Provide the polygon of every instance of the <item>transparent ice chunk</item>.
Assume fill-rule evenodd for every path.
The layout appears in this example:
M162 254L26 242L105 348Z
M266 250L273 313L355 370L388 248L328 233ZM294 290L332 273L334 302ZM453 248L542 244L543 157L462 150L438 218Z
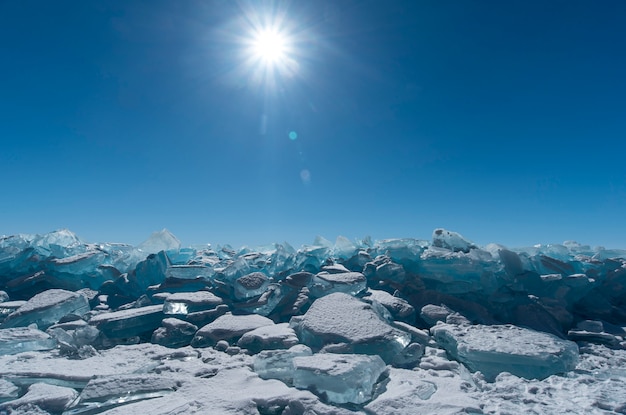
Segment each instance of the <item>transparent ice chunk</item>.
M289 385L293 382L294 369L293 362L293 357L304 356L308 356L312 355L311 349L307 346L298 344L288 349L264 350L254 356L253 370L263 379L275 379L280 380Z
M355 295L364 291L367 287L367 282L365 276L359 272L353 272L331 273L324 271L313 276L309 288L311 295L315 297L321 297L334 292L338 292Z
M41 350L49 350L55 348L57 344L56 340L46 333L31 327L20 327L14 328L0 329L0 355L14 354L23 352Z
M374 386L380 376L386 369L385 363L379 356L351 354L332 354L318 353L311 356L303 356L293 358L294 373L293 378L293 385L297 388L311 390L318 394L323 394L330 402L340 404L348 403L363 404L371 399Z
M178 253L181 244L177 238L166 229L152 233L148 239L136 247L146 254L155 254L161 251Z

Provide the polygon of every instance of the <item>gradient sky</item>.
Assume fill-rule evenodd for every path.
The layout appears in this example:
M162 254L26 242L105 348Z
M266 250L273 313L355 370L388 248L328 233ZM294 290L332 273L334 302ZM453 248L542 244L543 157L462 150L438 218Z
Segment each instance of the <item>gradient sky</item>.
M0 167L3 179L0 195L0 235L47 232L67 227L85 240L138 243L155 231L166 227L186 245L206 242L238 246L287 241L297 247L319 234L333 241L339 234L351 238L429 237L436 226L456 231L479 244L497 242L513 247L573 240L592 245L626 248L626 1L524 0L375 1L359 0L264 1L207 0L172 1L0 0ZM290 36L288 63L270 68L251 59L249 47L254 31L271 24Z

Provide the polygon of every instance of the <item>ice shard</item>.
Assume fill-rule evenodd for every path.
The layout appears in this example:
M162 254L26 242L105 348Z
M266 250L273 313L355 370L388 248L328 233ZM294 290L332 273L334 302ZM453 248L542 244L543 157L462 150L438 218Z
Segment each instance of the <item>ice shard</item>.
M180 241L171 233L166 228L150 235L148 239L136 247L147 255L155 254L161 251L174 253L178 253L181 246Z

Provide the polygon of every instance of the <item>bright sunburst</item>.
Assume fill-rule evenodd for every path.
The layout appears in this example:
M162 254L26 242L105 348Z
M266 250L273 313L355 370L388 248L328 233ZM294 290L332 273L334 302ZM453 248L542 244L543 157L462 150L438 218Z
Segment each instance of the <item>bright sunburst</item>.
M298 78L302 77L302 60L305 55L303 48L307 34L305 30L299 26L298 20L288 15L285 7L279 5L268 9L259 2L241 2L241 16L234 21L231 32L238 51L237 55L239 59L237 71L232 74L252 87L260 87L267 94L273 94L284 90L285 84Z
M275 64L279 63L287 58L287 39L285 35L278 32L278 31L270 29L266 29L257 33L252 46L254 54L260 59L266 63Z

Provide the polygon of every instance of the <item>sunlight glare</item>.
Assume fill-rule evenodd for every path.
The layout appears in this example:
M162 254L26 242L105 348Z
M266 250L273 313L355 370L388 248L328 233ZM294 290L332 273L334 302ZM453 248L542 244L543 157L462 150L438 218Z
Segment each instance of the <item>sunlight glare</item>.
M254 51L257 56L267 62L275 63L285 58L286 50L286 38L275 30L265 30L257 33L254 45Z

